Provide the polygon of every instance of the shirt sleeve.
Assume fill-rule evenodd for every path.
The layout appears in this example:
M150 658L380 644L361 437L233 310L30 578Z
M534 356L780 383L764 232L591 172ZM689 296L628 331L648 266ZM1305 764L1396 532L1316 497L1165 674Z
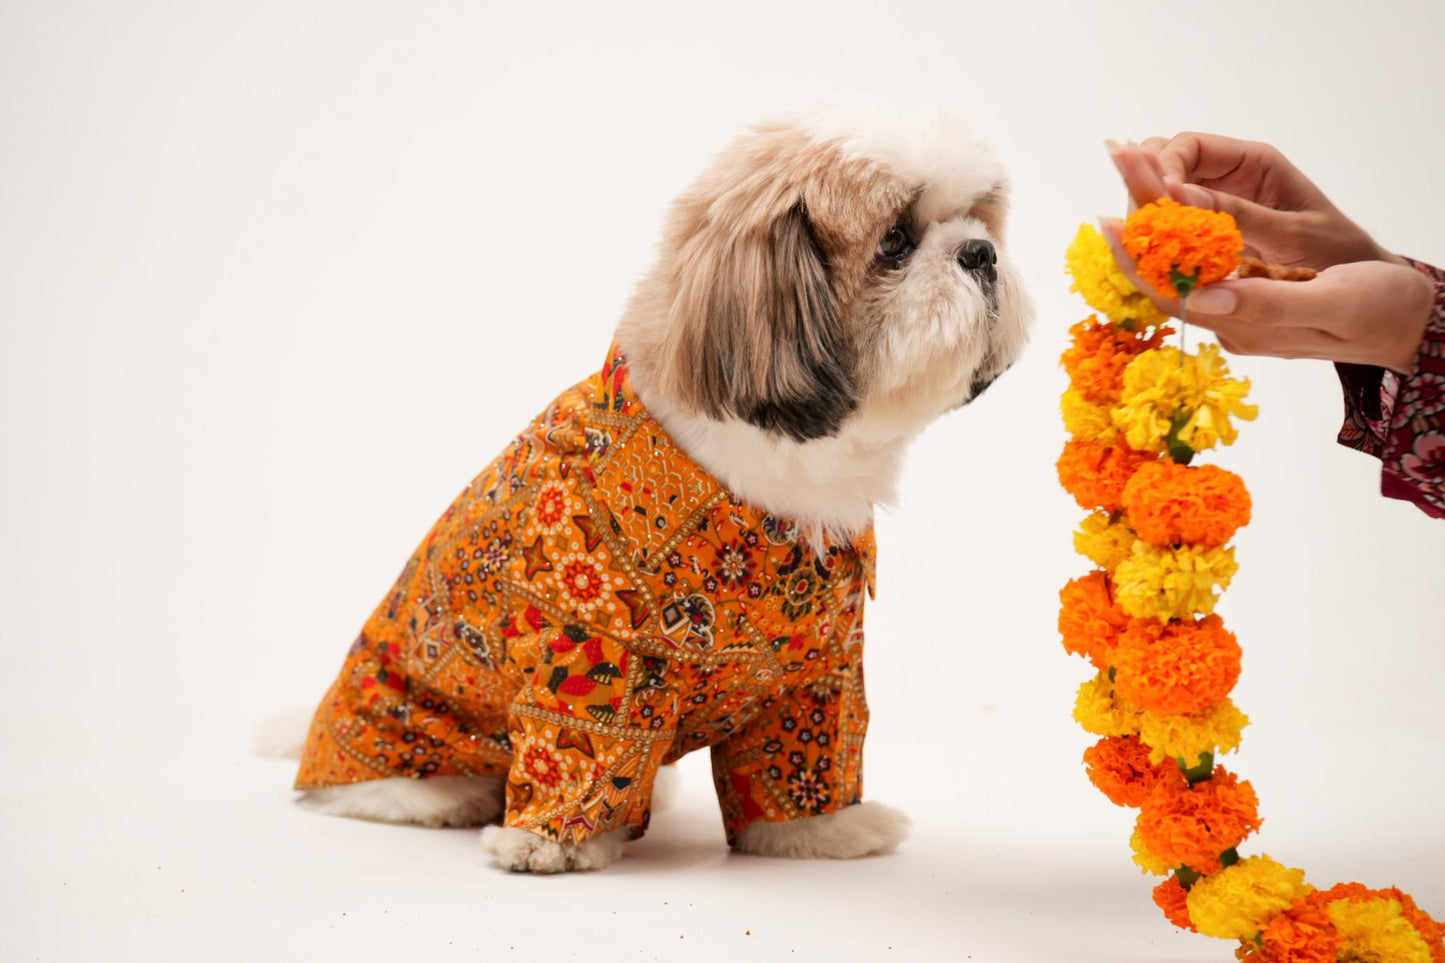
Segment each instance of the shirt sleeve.
M627 829L633 838L641 836L648 825L653 781L676 734L678 699L671 686L652 685L620 642L570 629L547 641L544 659L511 704L507 723L514 756L508 776L505 825L530 831L561 842L577 844L612 830Z
M862 800L862 747L869 717L860 672L855 664L810 686L765 699L758 717L712 750L713 775L728 841L731 845L752 822L781 822L835 812Z
M1345 398L1345 420L1337 439L1341 445L1371 454L1382 461L1381 492L1387 497L1410 501L1431 517L1445 518L1445 271L1407 258L1409 263L1432 280L1435 286L1435 298L1423 337L1409 374L1403 375L1376 366L1336 363Z

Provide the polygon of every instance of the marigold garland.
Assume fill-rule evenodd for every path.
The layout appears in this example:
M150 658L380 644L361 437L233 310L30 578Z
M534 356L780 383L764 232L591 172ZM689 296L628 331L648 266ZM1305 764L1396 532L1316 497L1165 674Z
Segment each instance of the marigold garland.
M1059 631L1066 651L1088 658L1098 673L1079 687L1073 717L1100 739L1083 754L1088 777L1112 803L1138 809L1130 846L1142 871L1167 878L1154 887L1154 901L1175 926L1240 942L1236 956L1247 963L1445 963L1445 929L1398 889L1372 890L1353 882L1315 891L1303 874L1261 854L1242 858L1237 849L1262 823L1253 786L1215 764L1215 756L1236 750L1248 719L1229 697L1241 671L1241 647L1213 609L1236 570L1232 537L1250 518L1252 502L1241 478L1216 466L1187 466L1196 453L1236 440L1235 420L1253 420L1258 409L1245 403L1249 381L1232 378L1217 346L1204 345L1191 355L1165 343L1164 315L1118 271L1099 232L1085 226L1070 244L1066 258L1074 287L1107 322L1094 315L1070 328L1071 344L1060 360L1071 380L1060 405L1070 437L1057 464L1060 482L1088 514L1074 535L1074 548L1097 567L1060 591ZM1124 228L1125 248L1137 259L1139 272L1161 296L1184 299L1199 286L1229 275L1243 244L1231 217L1162 200L1134 211Z

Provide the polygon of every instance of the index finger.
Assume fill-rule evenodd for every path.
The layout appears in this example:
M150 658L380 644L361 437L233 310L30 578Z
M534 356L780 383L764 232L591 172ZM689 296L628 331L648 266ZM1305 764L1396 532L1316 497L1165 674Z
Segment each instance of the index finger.
M1268 145L1214 134L1195 132L1184 132L1174 136L1168 143L1158 149L1158 159L1166 173L1174 175L1186 183L1199 183L1226 177L1269 149Z
M1135 145L1129 144L1121 146L1107 141L1111 158L1124 181L1131 201L1135 205L1142 206L1169 194L1160 169L1153 157Z

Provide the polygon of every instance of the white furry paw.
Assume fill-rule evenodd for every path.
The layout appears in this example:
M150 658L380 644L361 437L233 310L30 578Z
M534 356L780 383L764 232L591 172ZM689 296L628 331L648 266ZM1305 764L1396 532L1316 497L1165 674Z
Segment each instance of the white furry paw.
M900 811L877 802L855 804L834 813L775 823L755 822L738 837L734 846L741 852L785 858L851 858L891 852L906 836L910 820Z
M579 844L558 843L524 829L490 826L482 830L481 841L483 847L501 868L516 872L551 873L602 869L621 856L625 830L618 830Z
M500 819L504 808L505 778L496 776L442 776L425 779L390 778L306 791L297 800L303 807L319 813L395 823L416 824L431 827L482 825Z

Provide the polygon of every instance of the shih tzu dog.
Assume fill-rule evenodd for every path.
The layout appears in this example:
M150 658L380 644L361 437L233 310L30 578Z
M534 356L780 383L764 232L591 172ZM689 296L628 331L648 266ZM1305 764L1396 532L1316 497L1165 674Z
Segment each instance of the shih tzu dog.
M1032 309L1003 245L1007 182L995 154L950 118L826 112L760 126L739 139L675 202L656 265L637 287L598 371L559 396L459 495L417 549L350 649L341 672L313 716L296 784L306 804L329 813L431 825L489 824L482 842L503 868L541 872L604 867L647 827L658 769L689 751L709 747L728 842L742 852L795 857L853 857L893 848L907 823L897 811L861 800L861 747L867 722L861 668L863 604L872 589L872 506L890 500L905 447L933 419L974 399L1012 364L1023 348Z

